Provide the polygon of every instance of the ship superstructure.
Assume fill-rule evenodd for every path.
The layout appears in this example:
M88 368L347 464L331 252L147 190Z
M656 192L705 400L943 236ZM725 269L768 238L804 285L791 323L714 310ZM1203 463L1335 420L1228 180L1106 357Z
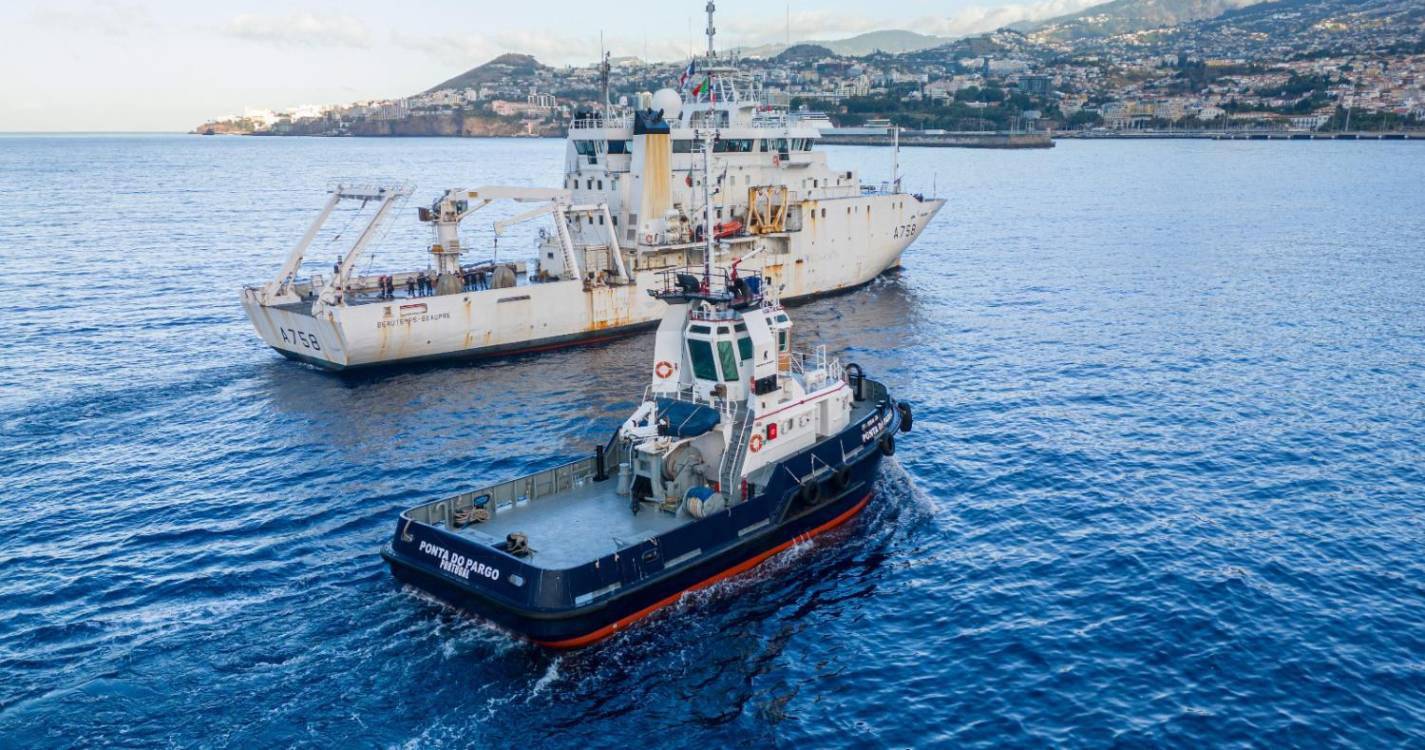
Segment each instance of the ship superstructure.
M243 290L242 303L264 341L283 354L332 370L449 357L498 355L594 341L656 325L661 305L645 293L666 270L713 260L724 267L741 258L788 302L853 288L898 265L902 253L943 206L943 200L902 192L898 175L877 186L865 185L856 171L833 169L815 146L821 131L763 103L759 85L713 51L712 6L709 2L709 53L689 64L682 87L641 94L633 107L576 113L569 127L564 182L559 189L488 187L447 191L418 213L432 228L429 269L364 276L355 270L394 205L410 196L410 188L336 186L324 211L271 282ZM491 200L516 200L539 204L514 219L495 223L496 235L512 221L548 216L552 223L532 260L499 262L461 241L460 223ZM337 203L343 200L377 201L375 215L327 278L298 276L308 246ZM430 277L430 293L408 294L407 280ZM708 260L703 238L718 240ZM472 273L486 282L471 285Z

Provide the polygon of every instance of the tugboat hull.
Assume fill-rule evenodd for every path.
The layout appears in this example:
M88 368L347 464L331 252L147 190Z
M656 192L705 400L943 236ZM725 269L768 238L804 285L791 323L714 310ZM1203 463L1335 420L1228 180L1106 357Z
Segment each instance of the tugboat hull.
M588 564L561 570L542 570L480 545L470 544L458 534L404 519L393 539L381 552L396 578L541 645L553 648L574 648L597 642L678 601L683 593L697 590L748 570L781 551L848 522L869 504L881 459L894 450L893 436L903 419L896 403L885 397L869 413L840 433L781 463L788 469L743 503ZM507 582L513 575L522 581L521 591L513 594ZM841 467L836 471L813 472L814 466ZM606 592L583 604L589 592ZM689 558L684 549L702 552ZM460 558L452 568L450 558Z

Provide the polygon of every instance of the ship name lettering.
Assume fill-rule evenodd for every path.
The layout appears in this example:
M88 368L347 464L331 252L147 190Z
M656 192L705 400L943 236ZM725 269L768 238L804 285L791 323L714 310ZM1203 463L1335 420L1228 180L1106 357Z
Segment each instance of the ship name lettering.
M388 320L378 321L376 325L377 329L391 328L400 325L412 325L418 322L426 322L450 319L452 313L446 312L441 313L433 313L407 317L394 320Z
M864 444L871 441L888 426L891 420L891 414L889 411L875 417L870 420L863 426L861 436L861 442Z
M418 544L419 551L438 560L440 569L468 580L473 573L493 581L499 580L501 574L499 570L480 562L465 557L440 546L421 540Z

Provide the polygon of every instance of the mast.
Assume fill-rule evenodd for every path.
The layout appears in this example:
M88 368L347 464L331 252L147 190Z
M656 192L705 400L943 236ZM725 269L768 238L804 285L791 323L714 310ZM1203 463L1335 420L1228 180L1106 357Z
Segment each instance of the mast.
M715 57L715 52L714 41L715 31L714 20L715 4L713 0L709 0L706 6L706 11L708 19L707 24L706 33L708 40L707 56L710 60Z
M713 150L713 138L706 130L702 132L704 157L703 170L704 223L705 227L704 270L704 286L711 290L711 276L714 241L713 207L711 201L710 181L711 177L711 165Z
M892 182L892 188L893 192L900 193L899 160L899 126L892 126L893 142L893 159Z
M606 119L608 118L610 107L609 87L610 69L610 53L604 48L603 37L603 33L601 30L600 37L601 56L600 61L600 76L603 104L603 112Z

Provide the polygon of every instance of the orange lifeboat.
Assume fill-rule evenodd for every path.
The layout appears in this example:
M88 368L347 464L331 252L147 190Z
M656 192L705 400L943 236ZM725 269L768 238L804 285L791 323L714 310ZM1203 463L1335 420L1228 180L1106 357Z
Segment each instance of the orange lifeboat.
M714 235L715 239L722 239L743 233L744 226L741 221L734 219L726 222L715 225L715 231Z

